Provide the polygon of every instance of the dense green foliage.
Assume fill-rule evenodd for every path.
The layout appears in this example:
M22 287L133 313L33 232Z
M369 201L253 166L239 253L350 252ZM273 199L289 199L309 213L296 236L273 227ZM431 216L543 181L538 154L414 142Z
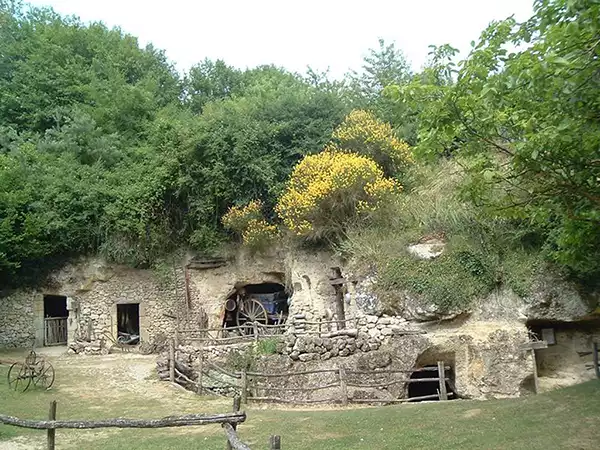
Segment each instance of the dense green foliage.
M221 240L220 218L230 205L259 198L272 207L296 160L322 147L347 111L340 97L327 89L313 86L301 77L271 66L241 72L220 62L203 61L182 80L161 52L151 47L140 49L135 38L99 24L85 25L73 18L62 18L50 10L25 7L17 1L0 1L0 279L17 283L25 273L37 277L32 269L41 268L52 258L96 250L117 261L138 266L150 265L163 254L182 244L205 252Z
M465 60L454 65L455 49L447 45L433 47L429 63L421 73L412 73L401 51L383 41L369 54L360 73L353 72L340 82L310 69L305 77L270 65L241 71L221 61L204 60L181 77L159 49L139 47L137 40L119 30L60 16L51 10L26 7L17 0L0 0L0 282L17 284L58 258L97 251L113 260L135 266L151 266L177 247L209 252L227 237L220 219L230 208L261 200L264 226L273 227L281 220L274 210L298 161L318 153L329 143L334 131L350 111L360 109L391 125L380 125L412 146L416 163L410 171L380 162L387 175L400 180L405 190L367 222L357 216L356 223L342 231L346 241L337 241L344 253L376 265L389 289L404 288L446 307L471 300L505 283L522 296L530 291L537 271L551 263L571 276L590 283L600 275L600 78L600 5L594 0L536 0L534 17L521 25L510 19L490 24ZM441 236L449 243L446 255L426 266L406 253L406 245L429 235ZM346 143L371 133L366 121L357 121L351 133L335 138Z
M415 78L411 83L388 90L390 96L414 109L419 108L419 151L425 156L455 153L472 157L467 164L468 183L464 190L465 197L494 214L502 213L537 235L547 255L581 277L596 277L600 272L600 99L598 95L600 88L600 3L592 0L537 0L534 4L536 15L521 25L511 19L490 24L458 70L437 60L422 78ZM448 84L431 82L449 72L456 81Z

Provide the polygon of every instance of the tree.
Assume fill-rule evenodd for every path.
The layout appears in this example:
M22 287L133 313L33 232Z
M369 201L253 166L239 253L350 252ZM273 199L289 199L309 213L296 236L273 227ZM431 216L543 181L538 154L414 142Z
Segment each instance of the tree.
M204 61L192 67L184 82L187 97L186 102L194 113L200 113L205 105L209 102L228 98L242 90L242 72L227 65L221 60L212 61L206 58Z
M483 33L469 56L454 73L456 83L436 86L419 80L399 90L398 100L429 105L421 111L418 152L423 155L457 152L471 156L468 166L469 184L465 194L478 204L534 227L543 236L546 253L556 261L569 267L574 274L587 278L600 272L600 264L595 256L600 249L600 123L599 80L597 74L600 69L600 4L590 0L537 0L534 5L535 15L524 24L517 24L512 18L491 24ZM508 53L508 44L518 50Z

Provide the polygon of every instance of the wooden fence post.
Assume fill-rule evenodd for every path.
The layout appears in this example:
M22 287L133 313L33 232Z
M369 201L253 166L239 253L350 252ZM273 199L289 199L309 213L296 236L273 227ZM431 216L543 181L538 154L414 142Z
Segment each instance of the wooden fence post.
M259 340L259 333L258 324L255 322L253 322L252 325L253 326L254 340L257 341Z
M241 372L241 403L245 405L246 403L247 405L248 384L247 372L244 368Z
M437 363L438 367L439 389L439 400L448 400L447 390L446 389L445 362L443 361L438 361Z
M203 346L201 342L198 353L198 357L199 363L198 368L197 389L197 394L201 396L203 389L202 385L203 371L203 361L204 355Z
M281 450L281 437L278 435L271 435L269 441L269 449L272 450Z
M175 381L175 350L174 343L173 339L169 339L169 381L172 383L176 382Z
M594 341L593 346L593 358L594 370L596 375L599 380L600 378L600 371L599 360L598 347L598 343Z
M241 405L241 399L239 396L235 396L233 400L233 406L232 411L235 413L240 411ZM228 439L226 445L226 450L232 450L232 447ZM235 430L237 429L237 425L238 424L235 423L231 424L232 428Z
M56 429L47 429L47 446L48 450L55 450L55 437ZM57 404L56 400L50 401L49 416L50 421L56 420L56 414Z
M341 395L342 405L345 405L344 406L348 404L348 394L346 380L346 375L344 367L340 367L339 370L338 375L339 373L339 379Z

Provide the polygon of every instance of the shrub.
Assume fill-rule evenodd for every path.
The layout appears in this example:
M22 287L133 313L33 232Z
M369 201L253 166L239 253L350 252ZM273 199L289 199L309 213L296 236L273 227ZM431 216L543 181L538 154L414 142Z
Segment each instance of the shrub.
M342 153L330 148L316 155L306 156L295 168L288 183L286 190L276 206L276 211L286 227L296 235L312 240L335 237L340 235L350 220L359 217L364 218L376 210L400 188L399 184L393 180L385 177L382 171L372 159L352 153Z
M450 241L444 254L432 261L419 259L406 252L399 257L393 260L385 267L381 276L381 287L388 291L395 289L404 290L413 295L417 295L425 301L434 304L444 311L449 311L467 307L475 300L489 294L496 285L496 270L495 261L491 260L481 251L461 245L455 248Z
M269 338L267 339L263 339L258 341L256 347L256 352L260 355L271 355L277 353L277 349L278 339L276 338Z
M225 228L229 229L239 235L242 235L247 229L251 221L257 221L263 219L262 208L263 206L261 200L254 200L243 206L232 206L222 218L222 223Z
M254 251L259 251L263 250L278 237L278 231L276 226L269 224L263 219L253 219L248 222L247 227L242 234L243 243L250 249Z
M343 122L333 133L333 137L336 148L341 151L357 153L372 159L383 169L386 176L396 175L404 170L412 161L412 155L409 145L396 137L391 125L380 120L372 112L361 110L354 110L345 118Z

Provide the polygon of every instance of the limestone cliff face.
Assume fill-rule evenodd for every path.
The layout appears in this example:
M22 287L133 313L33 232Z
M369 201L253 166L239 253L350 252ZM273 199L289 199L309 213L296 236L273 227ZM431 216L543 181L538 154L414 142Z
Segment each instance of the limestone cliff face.
M175 335L177 328L222 327L225 302L235 288L243 284L277 283L285 286L291 295L288 300L291 322L297 316L309 322L335 319L340 297L343 302L346 317L354 320L348 325L355 333L333 339L309 339L306 331L317 332L316 326L308 330L294 326L279 349L281 360L292 366L348 364L352 367L370 366L366 361L404 370L444 361L452 368L454 388L458 395L475 398L516 396L528 390L534 366L531 352L522 351L521 346L532 338L528 321L572 322L591 315L595 307L594 302L585 299L571 283L552 277L540 278L531 297L522 299L509 290L501 289L474 303L467 309L444 311L416 297L400 292L396 294L396 311L385 310L377 293L377 271L373 268L364 272L354 272L330 253L302 251L286 252L274 250L270 255L252 256L242 252L224 256L218 265L196 268L188 264L190 258L176 263L168 279L161 279L156 272L116 266L96 258L84 258L58 269L47 286L34 290L13 292L0 298L0 347L43 345L44 319L43 298L45 294L59 294L69 297L68 339L73 351L93 354L110 350L109 336L117 336L117 311L120 304L139 304L139 320L141 341L153 344ZM577 373L576 381L590 376L578 354L586 351L592 335L600 334L600 327L563 332L557 326L557 340L571 350L564 358L557 347L549 350L547 359L537 359L556 365L555 361L568 361ZM426 243L428 247L413 249L413 254L431 261L445 251L440 243ZM331 282L332 273L341 274L342 287L337 293ZM335 331L336 325L327 325L327 331ZM385 395L399 395L403 388Z

